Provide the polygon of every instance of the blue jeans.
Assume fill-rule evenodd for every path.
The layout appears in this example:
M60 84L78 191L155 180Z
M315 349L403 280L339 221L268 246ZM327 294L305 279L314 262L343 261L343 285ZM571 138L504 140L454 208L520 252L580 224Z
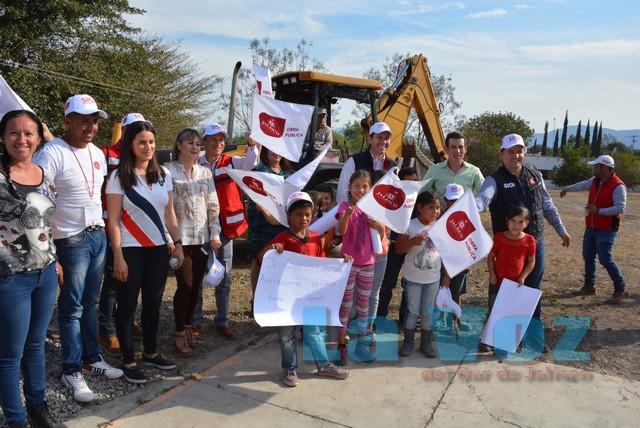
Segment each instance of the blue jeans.
M429 313L435 306L435 301L439 286L439 280L432 283L425 284L413 282L403 278L402 284L405 291L406 305L405 319L404 327L407 329L416 329L418 316L421 316L421 326L422 330L431 330L431 323Z
M596 263L596 255L602 265L607 271L614 285L614 291L624 291L626 287L625 281L618 266L614 260L612 254L613 246L617 237L617 231L599 230L591 228L586 228L583 240L583 256L585 263L585 284L595 285L596 273L597 266Z
M220 284L215 288L215 292L217 312L214 318L214 323L216 327L228 326L229 299L231 284L231 277L230 273L232 268L233 250L233 240L228 238L221 231L220 236L222 244L218 251L216 257L213 252L209 255L208 266L208 270L213 264L213 257L215 256L225 268L225 272L224 277ZM193 318L193 325L202 325L204 320L202 309L202 295L204 287L200 287L198 300L196 306Z
M281 353L281 366L283 369L298 368L297 352L296 333L300 326L281 326L279 329L279 341ZM304 344L310 347L317 368L321 370L328 362L324 333L320 330L319 326L305 325L303 330L304 338Z
M107 238L107 247L106 262L104 270L103 280L99 298L99 317L98 334L102 337L110 337L116 335L115 317L116 301L116 286L117 282L113 275L113 252Z
M22 372L25 400L28 407L43 404L45 396L45 340L47 328L53 312L57 291L57 274L55 263L51 263L46 269L0 277L0 325L3 329L3 333L0 337L0 402L7 424L19 423L27 417L22 401L20 390L20 372Z
M70 374L82 371L82 363L91 364L100 360L100 350L97 340L96 308L106 257L106 236L103 229L89 232L85 230L67 238L55 240L59 261L63 268L64 282L60 289L58 300L58 320L62 349L62 374Z

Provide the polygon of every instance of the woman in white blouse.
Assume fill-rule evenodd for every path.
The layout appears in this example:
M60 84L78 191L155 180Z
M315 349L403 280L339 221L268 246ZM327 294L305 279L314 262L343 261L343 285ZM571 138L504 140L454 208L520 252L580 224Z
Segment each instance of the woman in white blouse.
M192 321L204 274L206 269L209 251L217 252L221 245L219 217L219 204L211 170L198 163L201 145L201 140L197 130L186 128L179 132L174 143L172 152L174 161L167 165L173 181L174 197L173 202L180 230L180 237L183 243L184 261L181 267L175 272L177 287L173 300L176 331L174 337L176 350L181 357L189 357L197 343L192 331Z

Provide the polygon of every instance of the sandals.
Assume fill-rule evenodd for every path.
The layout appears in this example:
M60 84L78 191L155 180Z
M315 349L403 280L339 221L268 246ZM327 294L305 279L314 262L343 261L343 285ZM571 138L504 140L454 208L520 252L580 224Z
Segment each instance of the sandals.
M192 355L192 351L187 341L186 332L182 331L183 332L175 332L174 337L175 347L177 351L179 356L184 357L189 357Z
M195 337L194 337L192 325L186 325L187 324L184 325L187 342L190 348L193 349L197 346L197 341Z

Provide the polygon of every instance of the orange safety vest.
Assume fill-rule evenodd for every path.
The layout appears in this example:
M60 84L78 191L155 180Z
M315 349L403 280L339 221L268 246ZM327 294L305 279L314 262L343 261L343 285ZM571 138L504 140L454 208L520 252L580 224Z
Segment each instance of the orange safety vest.
M588 204L594 204L598 209L607 208L613 206L613 190L619 185L625 185L623 181L619 179L615 173L613 173L609 180L603 182L594 178L591 184L588 199ZM620 214L613 216L607 216L590 213L585 216L585 222L587 227L602 230L609 230L618 231L621 217Z
M229 166L233 167L232 162L232 157L225 154L221 154L213 171L215 185L220 207L220 222L223 232L227 238L232 239L242 235L248 228L248 224L246 220L240 189L234 181L221 169Z

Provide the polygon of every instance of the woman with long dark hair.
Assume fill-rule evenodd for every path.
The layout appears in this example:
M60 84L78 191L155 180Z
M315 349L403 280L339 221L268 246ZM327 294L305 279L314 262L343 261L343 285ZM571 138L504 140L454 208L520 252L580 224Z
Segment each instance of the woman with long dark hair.
M170 255L178 260L175 268L179 268L183 260L182 241L173 206L173 187L170 173L158 164L155 155L155 132L150 122L135 122L127 127L124 135L119 167L109 176L106 188L109 236L114 257L113 274L117 281L117 296L116 329L123 356L123 370L126 381L138 384L147 383L147 378L137 366L133 346L133 322L139 294L142 293L143 354L141 359L143 365L165 370L174 369L175 365L157 352L157 335L160 308L165 287ZM165 229L169 233L175 246L173 253L169 254Z
M43 139L43 124L33 112L24 110L15 110L5 114L0 122L0 138L3 150L0 165L0 324L4 330L0 338L0 401L6 422L11 427L51 427L56 426L48 413L45 397L45 345L46 331L52 315L57 292L58 278L63 274L56 262L55 249L51 232L51 219L55 210L55 191L51 175L32 162L32 156ZM27 409L23 407L20 389L20 373L23 377L23 388Z

